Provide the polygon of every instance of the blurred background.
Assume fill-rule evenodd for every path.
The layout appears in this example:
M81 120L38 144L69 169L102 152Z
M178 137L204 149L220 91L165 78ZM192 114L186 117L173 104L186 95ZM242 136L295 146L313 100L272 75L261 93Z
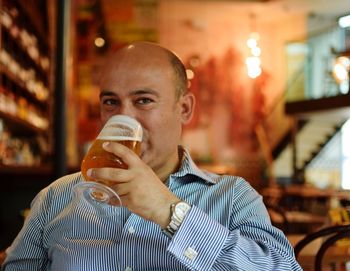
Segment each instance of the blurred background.
M264 195L264 199L271 208L282 206L286 210L315 216L316 224L306 224L303 217L289 228L289 232L308 232L318 225L326 224L331 206L348 206L350 183L350 111L349 76L350 64L350 29L349 24L350 5L348 0L125 0L79 0L69 1L33 0L0 0L0 170L1 183L0 214L0 249L6 247L18 232L23 222L23 215L37 192L56 178L68 173L78 171L83 154L99 130L98 69L107 53L133 41L142 40L156 42L174 51L186 65L190 88L197 97L197 106L193 121L187 126L182 140L200 166L222 174L241 175Z

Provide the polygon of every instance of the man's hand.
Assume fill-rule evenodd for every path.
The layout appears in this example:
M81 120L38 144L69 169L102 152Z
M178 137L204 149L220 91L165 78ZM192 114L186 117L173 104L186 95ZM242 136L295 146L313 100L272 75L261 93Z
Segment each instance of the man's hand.
M128 169L110 168L95 168L88 170L88 176L101 183L110 182L114 182L112 189L117 192L121 199L123 206L127 207L130 211L146 219L158 224L163 228L167 226L170 220L170 204L180 201L166 186L158 177L151 168L140 159L133 151L121 144L112 142L103 145L105 150L114 154L123 160L124 163L128 165Z

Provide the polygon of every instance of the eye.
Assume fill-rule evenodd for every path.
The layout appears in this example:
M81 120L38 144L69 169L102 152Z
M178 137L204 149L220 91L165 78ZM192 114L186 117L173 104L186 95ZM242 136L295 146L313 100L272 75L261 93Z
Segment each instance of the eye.
M105 99L101 102L105 105L112 105L116 104L116 100L114 99Z
M112 110L119 105L119 101L116 99L110 98L106 98L101 100L101 104L105 110Z
M135 103L139 105L147 105L152 103L155 101L152 99L147 97L144 97L136 99Z

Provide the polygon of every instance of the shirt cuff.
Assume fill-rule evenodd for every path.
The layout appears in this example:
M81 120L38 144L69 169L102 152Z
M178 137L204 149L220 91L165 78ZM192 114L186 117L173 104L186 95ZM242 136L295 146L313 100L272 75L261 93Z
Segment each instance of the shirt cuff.
M173 255L181 262L192 270L210 270L223 247L230 231L218 222L211 218L205 213L195 206L193 206L186 216L180 227L172 238L168 247L168 251Z

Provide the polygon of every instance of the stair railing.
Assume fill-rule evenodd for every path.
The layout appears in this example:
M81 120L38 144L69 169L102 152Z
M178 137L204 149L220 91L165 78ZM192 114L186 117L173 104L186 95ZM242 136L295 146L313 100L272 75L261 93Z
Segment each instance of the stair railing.
M262 152L263 158L267 166L266 170L268 177L268 185L272 186L276 184L276 180L274 174L274 163L273 146L271 145L271 141L265 128L267 125L268 120L277 114L280 105L284 105L286 97L292 87L293 88L298 83L300 87L300 80L304 78L304 62L297 70L293 76L293 77L288 80L287 85L285 89L281 95L275 99L275 100L267 111L264 118L262 119L255 125L254 130L256 137ZM291 121L289 125L288 129L283 137L285 137L293 131L293 125L295 125L295 121ZM296 161L293 161L293 165L295 166Z

